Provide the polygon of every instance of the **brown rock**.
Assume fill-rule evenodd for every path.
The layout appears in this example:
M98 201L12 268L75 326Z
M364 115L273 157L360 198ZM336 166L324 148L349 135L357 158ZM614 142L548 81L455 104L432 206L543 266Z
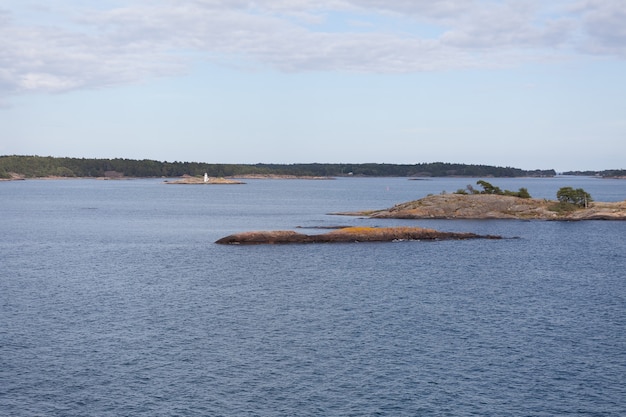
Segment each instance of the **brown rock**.
M231 235L220 239L215 243L222 244L275 244L298 243L337 243L360 242L385 242L403 240L426 240L475 239L479 238L500 239L500 236L486 236L467 233L439 232L435 230L416 227L391 227L385 228L363 227L348 227L322 234L307 235L291 231L259 231L247 232Z

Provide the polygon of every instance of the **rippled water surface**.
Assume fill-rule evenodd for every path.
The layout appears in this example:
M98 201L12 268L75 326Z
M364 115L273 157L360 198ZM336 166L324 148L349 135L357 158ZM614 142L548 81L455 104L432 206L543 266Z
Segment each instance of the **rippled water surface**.
M460 221L372 220L326 214L331 212L382 208L435 193L456 191L477 179L435 179L424 181L349 178L330 181L252 180L237 186L166 185L160 180L99 181L89 180L0 182L0 415L30 416L361 415L563 415L626 416L626 222ZM499 234L512 239L496 240L245 247L214 245L215 239L244 230L309 228L342 224L388 225L407 224L454 231ZM494 185L513 190L526 186L534 197L552 198L563 185L585 188L598 201L626 200L626 181L560 177L549 179L492 179Z

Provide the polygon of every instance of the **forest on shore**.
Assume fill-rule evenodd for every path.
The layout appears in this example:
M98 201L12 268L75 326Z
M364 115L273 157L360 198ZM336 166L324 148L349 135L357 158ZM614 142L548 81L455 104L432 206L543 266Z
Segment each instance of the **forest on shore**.
M16 176L24 178L59 177L107 177L111 178L128 177L180 177L184 175L199 176L206 174L213 177L230 177L259 175L315 177L364 176L375 177L448 177L452 176L471 177L549 177L557 174L553 169L528 171L517 168L440 162L408 164L364 163L308 163L286 164L223 164L192 162L173 162L150 160L138 160L117 158L113 159L101 159L9 155L0 157L0 178L12 178Z
M593 171L571 171L563 172L562 175L586 176L596 176L606 178L626 178L626 169L609 169L611 170Z

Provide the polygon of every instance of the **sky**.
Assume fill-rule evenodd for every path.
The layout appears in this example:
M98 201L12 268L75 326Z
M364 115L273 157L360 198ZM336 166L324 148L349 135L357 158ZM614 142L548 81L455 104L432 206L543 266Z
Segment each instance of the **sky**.
M508 166L525 169L587 170L626 169L626 0L257 0L0 0L0 155L30 155L96 158L119 158L218 163L390 163L405 164L443 162Z

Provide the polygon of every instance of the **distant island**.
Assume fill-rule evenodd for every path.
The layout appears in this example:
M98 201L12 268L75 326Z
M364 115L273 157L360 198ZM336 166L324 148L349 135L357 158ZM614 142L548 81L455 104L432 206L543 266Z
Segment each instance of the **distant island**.
M22 179L51 177L56 178L99 178L110 179L133 178L171 178L187 176L200 177L206 173L212 178L299 178L324 179L353 176L358 177L551 177L557 175L553 169L522 170L518 168L436 162L432 163L404 164L367 163L357 164L346 163L340 164L313 163L307 164L215 164L195 162L163 162L152 160L68 158L11 155L13 156L0 156L0 179Z
M562 175L579 176L592 176L605 178L609 178L626 179L626 169L609 169L611 170L595 171L567 171L562 173Z

